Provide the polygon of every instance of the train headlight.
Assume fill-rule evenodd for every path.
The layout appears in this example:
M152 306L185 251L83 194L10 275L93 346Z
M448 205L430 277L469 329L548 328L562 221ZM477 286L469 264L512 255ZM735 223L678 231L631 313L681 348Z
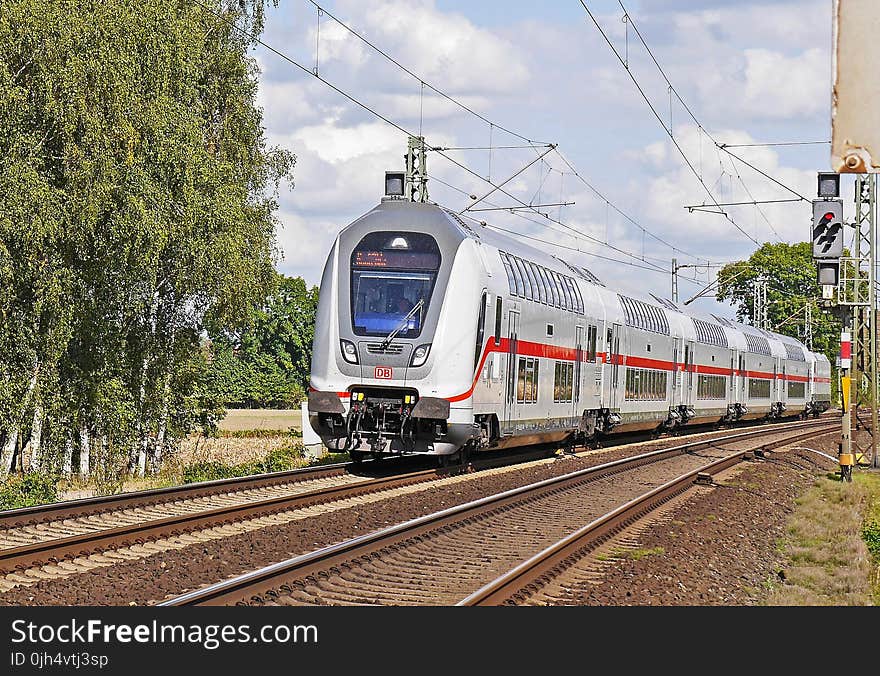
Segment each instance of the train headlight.
M410 366L417 367L424 365L429 355L431 344L425 344L417 347L414 351L412 356Z
M358 355L356 346L350 341L341 339L340 342L343 358L349 363L356 364L358 363Z

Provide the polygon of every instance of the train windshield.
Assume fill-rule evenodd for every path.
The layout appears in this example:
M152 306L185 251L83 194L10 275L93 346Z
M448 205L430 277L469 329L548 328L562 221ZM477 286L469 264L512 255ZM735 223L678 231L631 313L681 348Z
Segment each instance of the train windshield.
M420 335L441 260L439 248L432 236L421 233L399 232L375 232L364 237L352 253L351 266L351 294L353 329L356 335L384 337L403 326L397 335L402 338L413 338ZM419 301L423 302L418 311L407 317Z

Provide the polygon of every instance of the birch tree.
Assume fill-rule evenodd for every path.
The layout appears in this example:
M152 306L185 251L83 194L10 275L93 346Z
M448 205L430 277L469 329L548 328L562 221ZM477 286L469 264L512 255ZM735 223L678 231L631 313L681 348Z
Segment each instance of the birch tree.
M90 473L98 459L122 453L135 473L145 472L149 456L177 441L204 417L198 378L204 371L200 337L209 321L233 326L265 297L275 272L277 192L280 180L291 180L294 158L289 152L267 146L257 99L258 69L249 51L263 24L264 0L208 1L203 4L161 0L4 0L0 8L0 195L0 374L0 447L14 451L25 436L40 453L40 467ZM244 27L251 35L235 30L230 21ZM11 460L5 449L0 470Z

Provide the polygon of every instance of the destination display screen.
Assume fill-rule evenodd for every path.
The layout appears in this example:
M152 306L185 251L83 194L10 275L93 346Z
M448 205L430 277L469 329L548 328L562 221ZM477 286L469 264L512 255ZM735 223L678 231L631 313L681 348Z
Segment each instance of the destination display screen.
M355 252L353 263L355 267L361 268L382 269L386 268L410 270L436 270L439 266L439 255L435 253L425 252L399 251L371 251L359 250Z

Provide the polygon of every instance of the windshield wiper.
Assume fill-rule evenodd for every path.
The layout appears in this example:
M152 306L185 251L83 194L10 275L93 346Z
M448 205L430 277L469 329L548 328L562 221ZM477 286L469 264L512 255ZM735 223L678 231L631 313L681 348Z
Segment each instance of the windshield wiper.
M424 303L424 299L420 299L413 307L394 330L386 336L380 345L380 350L383 351L387 348L400 332L406 327L409 320L420 310Z

